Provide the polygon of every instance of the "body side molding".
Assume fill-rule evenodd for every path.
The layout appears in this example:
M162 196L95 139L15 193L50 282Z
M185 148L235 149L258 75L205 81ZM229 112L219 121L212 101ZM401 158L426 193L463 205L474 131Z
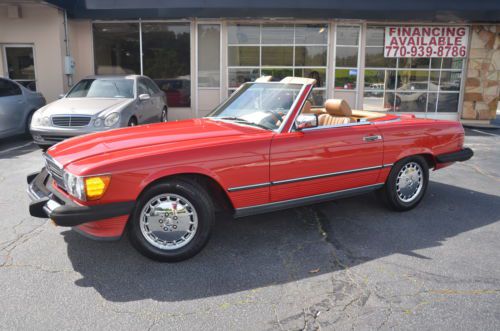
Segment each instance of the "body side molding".
M276 211L291 208L312 204L332 200L351 196L372 191L384 186L384 183L374 184L365 186L327 193L288 200L270 203L261 205L239 208L235 210L234 218L237 218Z

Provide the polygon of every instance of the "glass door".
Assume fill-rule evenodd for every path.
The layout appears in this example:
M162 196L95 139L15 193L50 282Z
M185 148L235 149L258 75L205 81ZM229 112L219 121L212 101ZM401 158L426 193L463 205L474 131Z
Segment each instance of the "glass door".
M197 78L197 100L196 104L198 117L202 117L206 115L220 103L221 99L221 25L218 23L199 23L197 26L197 40L196 44L197 48L196 56Z

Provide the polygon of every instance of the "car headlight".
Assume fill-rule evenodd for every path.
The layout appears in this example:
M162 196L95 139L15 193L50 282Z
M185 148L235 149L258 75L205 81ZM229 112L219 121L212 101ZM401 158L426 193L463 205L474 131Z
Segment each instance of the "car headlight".
M93 176L84 177L80 176L76 176L68 172L64 172L64 182L66 190L69 194L73 196L82 201L91 200L96 200L101 198L105 193L108 187L110 182L111 176L107 175Z
M97 127L101 127L103 124L103 120L100 118L96 118L94 121L94 126Z
M50 121L49 117L46 116L42 118L42 126L50 126Z
M110 127L114 125L118 122L120 117L118 113L112 113L105 117L104 124L106 127Z
M50 124L50 118L46 116L44 117L42 113L37 111L33 114L33 116L31 122L31 126L49 126Z

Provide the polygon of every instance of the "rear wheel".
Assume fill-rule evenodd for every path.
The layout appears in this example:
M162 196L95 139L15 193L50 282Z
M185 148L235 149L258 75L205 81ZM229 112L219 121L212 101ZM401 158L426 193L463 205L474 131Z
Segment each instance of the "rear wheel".
M157 184L148 189L139 199L129 223L129 235L131 242L138 251L145 256L161 262L173 262L187 259L197 254L207 243L215 217L213 204L207 192L197 183L186 180L175 179Z
M412 156L399 161L392 168L388 178L384 187L380 193L383 199L390 208L399 211L404 211L409 210L417 206L423 198L428 185L429 174L427 162L422 156Z

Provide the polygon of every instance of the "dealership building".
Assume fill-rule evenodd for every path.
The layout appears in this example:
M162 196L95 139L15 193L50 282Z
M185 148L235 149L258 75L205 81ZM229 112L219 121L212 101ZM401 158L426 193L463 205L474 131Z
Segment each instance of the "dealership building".
M311 77L317 79L313 100L318 105L330 98L346 99L352 108L396 113L411 112L422 117L452 119L486 124L495 119L500 92L500 2L496 0L422 0L418 1L366 0L351 1L331 0L255 0L249 1L231 0L140 0L54 0L50 1L0 1L0 76L8 77L43 93L48 101L54 100L79 80L88 75L127 74L142 74L151 77L167 95L170 120L204 116L243 83L269 74L277 80L287 76Z

